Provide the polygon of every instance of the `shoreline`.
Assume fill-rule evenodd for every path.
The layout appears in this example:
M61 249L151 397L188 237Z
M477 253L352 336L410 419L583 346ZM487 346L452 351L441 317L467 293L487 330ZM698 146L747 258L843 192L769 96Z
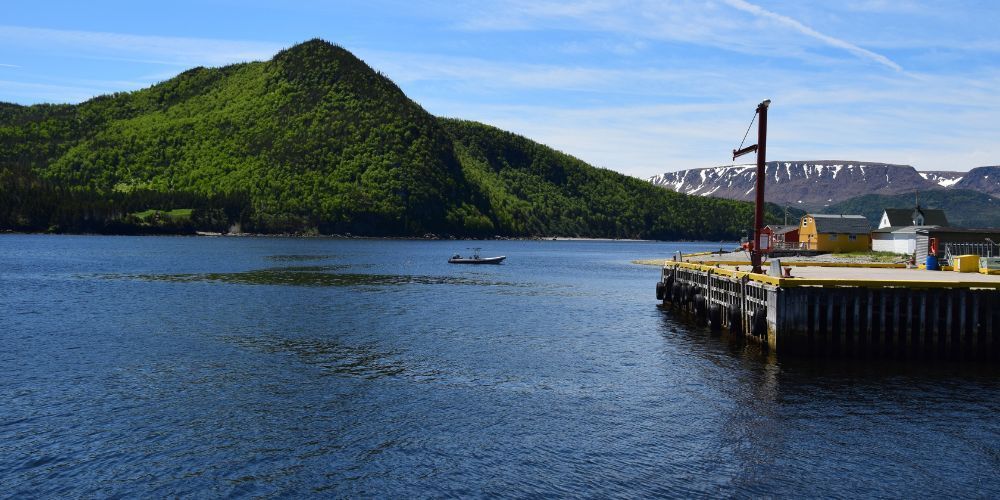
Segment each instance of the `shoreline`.
M430 234L422 236L376 236L345 234L334 234L328 235L318 234L270 233L224 233L204 231L196 231L192 233L91 233L26 231L6 230L0 230L0 236L7 235L40 235L63 236L123 236L146 237L193 237L216 238L284 238L319 239L415 240L428 241L511 241L612 242L650 243L665 242L677 243L704 242L707 240L690 240L686 239L668 240L657 240L618 238L551 236L503 236L497 235L490 237L467 237L451 235L442 235Z

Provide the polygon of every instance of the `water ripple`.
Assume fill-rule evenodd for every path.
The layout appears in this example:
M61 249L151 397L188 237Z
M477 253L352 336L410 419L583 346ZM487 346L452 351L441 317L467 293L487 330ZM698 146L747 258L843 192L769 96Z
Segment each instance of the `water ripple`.
M1000 497L1000 383L995 368L979 371L963 366L785 360L735 338L711 333L654 307L652 288L659 270L628 264L636 258L718 248L717 244L633 242L489 242L491 252L509 256L504 266L469 268L446 264L447 255L478 242L207 238L125 238L0 235L0 346L0 496L21 497L574 497L624 498L695 497Z

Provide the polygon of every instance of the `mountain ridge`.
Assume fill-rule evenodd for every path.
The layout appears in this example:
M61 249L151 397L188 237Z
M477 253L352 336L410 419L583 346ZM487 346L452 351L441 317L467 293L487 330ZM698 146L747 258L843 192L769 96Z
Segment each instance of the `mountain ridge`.
M816 209L863 194L893 195L942 188L968 189L1000 197L1000 167L978 167L964 173L935 171L919 172L913 166L885 163L835 160L809 160L805 161L770 161L765 166L769 189L765 191L767 201L784 205L788 204L808 209ZM748 201L752 199L756 173L755 164L740 164L664 173L648 179L652 184L687 194L710 196Z

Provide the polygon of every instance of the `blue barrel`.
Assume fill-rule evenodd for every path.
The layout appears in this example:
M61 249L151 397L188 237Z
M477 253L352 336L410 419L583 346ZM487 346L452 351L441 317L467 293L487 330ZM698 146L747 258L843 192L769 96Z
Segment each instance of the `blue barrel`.
M932 254L927 256L926 263L926 269L929 270L935 271L939 270L938 261L936 256Z

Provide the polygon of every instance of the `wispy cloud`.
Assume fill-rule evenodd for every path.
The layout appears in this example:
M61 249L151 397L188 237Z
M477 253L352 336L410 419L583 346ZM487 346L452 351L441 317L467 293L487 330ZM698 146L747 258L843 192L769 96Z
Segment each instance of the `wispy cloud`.
M767 10L757 5L741 0L721 0L730 6L758 17L768 19L790 28L802 34L816 39L833 47L843 49L859 57L871 60L897 71L902 71L902 67L885 56L860 47L844 40L827 35L817 31L792 18Z
M920 5L918 1L904 0L853 0L840 3L844 8L850 11L870 13L885 13L898 14L902 13L913 14L925 14L933 12L933 9Z
M594 164L644 178L671 170L716 166L730 163L731 151L741 137L753 108L748 104L723 104L607 107L584 109L571 109L546 105L478 105L458 104L442 100L426 100L428 108L442 114L473 119L521 134ZM1000 110L996 105L986 109L946 110L902 108L896 102L867 108L862 115L855 106L844 106L838 110L817 106L793 106L779 99L772 112L769 134L769 158L782 160L845 159L910 164L925 170L952 170L996 163L996 151L990 142L995 130L992 117ZM942 129L954 131L932 143L925 140Z
M822 78L793 69L767 69L767 78L756 78L749 72L739 78L691 63L683 69L664 68L632 70L515 63L392 52L368 52L364 58L383 70L432 113L478 120L524 135L593 163L643 178L674 169L714 166L728 162L728 154L741 136L754 106L763 96L773 98L771 158L788 159L835 158L906 163L925 169L958 169L996 162L991 137L996 131L993 117L1000 113L1000 104L993 90L1000 85L1000 71L960 75L912 74L869 72L827 75ZM471 92L504 88L521 96L516 100L492 99L492 104L467 98ZM636 104L608 105L610 95L630 89L637 94ZM562 91L558 100L546 102L532 96L533 91ZM926 138L940 135L940 130L950 130L948 137L929 143ZM585 92L585 98L572 99L571 92ZM453 95L465 93L466 99L455 99Z
M67 54L98 56L111 58L118 57L137 58L149 63L185 66L204 65L221 65L245 61L266 59L282 48L280 44L259 41L225 40L206 38L172 37L86 31L60 30L18 26L0 26L0 41L7 47L16 46L33 50L57 48Z
M485 4L474 10L471 15L459 21L458 26L463 29L475 31L501 31L535 29L539 19L565 19L583 21L590 19L599 19L617 7L621 7L621 2L614 0L591 0L575 2L534 1L526 0L507 0L490 4Z
M809 49L810 44L795 40L792 33L844 51L862 59L874 62L897 71L902 71L901 66L886 56L861 47L854 43L821 32L791 17L774 12L743 0L722 0L718 2L705 2L690 0L641 0L630 2L614 0L594 0L570 4L541 0L530 1L508 0L479 9L457 23L460 29L478 31L501 31L567 29L613 33L633 37L637 40L670 41L722 49L740 53L795 58L811 63L816 61L817 55ZM773 24L768 26L749 23L733 13L737 11L749 14ZM774 30L773 23L788 29Z
M109 88L105 86L66 85L0 80L0 101L8 100L28 103L43 102L80 102L108 92Z
M62 30L18 26L0 25L0 44L6 50L17 53L19 58L50 58L54 56L79 61L114 61L116 65L153 65L161 68L152 71L147 67L142 74L129 75L125 78L94 79L103 76L96 72L80 73L74 77L67 73L49 74L20 71L16 81L10 76L0 83L0 99L26 103L49 102L78 102L109 92L136 90L171 77L183 70L195 66L217 66L247 61L268 59L283 46L268 42L203 38L154 36L92 31ZM23 68L19 65L3 63L0 68Z
M636 94L653 95L667 92L665 86L672 85L671 93L684 92L691 82L698 82L698 88L737 85L718 69L680 68L640 68L626 69L581 65L553 64L537 64L491 60L479 58L376 50L357 50L358 55L399 83L435 82L459 86L466 84L480 89L556 90L571 92L604 92L616 94Z

